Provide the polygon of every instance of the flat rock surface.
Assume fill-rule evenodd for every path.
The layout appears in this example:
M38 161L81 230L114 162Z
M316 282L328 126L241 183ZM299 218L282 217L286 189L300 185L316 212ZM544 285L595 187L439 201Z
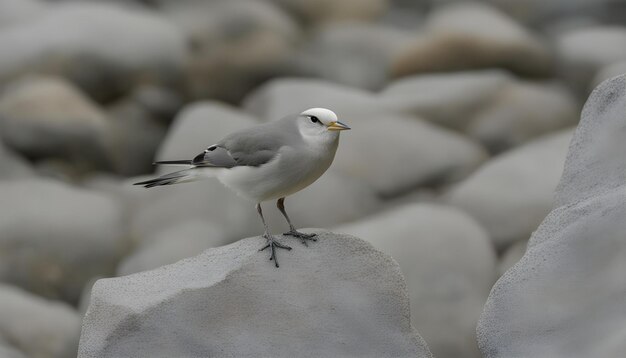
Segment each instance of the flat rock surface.
M295 240L282 238L295 248L289 252L282 250L278 253L281 266L278 270L268 259L268 251L258 252L265 242L259 237L244 239L230 245L208 250L201 255L153 270L124 277L99 280L94 286L90 306L85 317L78 357L189 357L212 356L261 357L432 357L425 344L410 324L409 305L405 282L395 261L363 241L354 237L323 232L307 249Z
M478 342L484 357L621 357L626 350L626 302L624 298L626 291L626 220L626 161L624 155L626 151L626 74L604 82L593 92L583 110L582 119L571 143L562 178L557 189L555 207L530 239L526 252L520 261L503 275L493 288L478 326Z

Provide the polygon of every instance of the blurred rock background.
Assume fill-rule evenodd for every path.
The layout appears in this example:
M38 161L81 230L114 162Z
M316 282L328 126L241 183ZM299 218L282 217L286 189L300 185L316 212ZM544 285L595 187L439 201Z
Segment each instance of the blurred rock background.
M548 213L583 102L599 82L626 71L626 0L487 0L476 2L433 0L129 0L107 1L0 0L0 357L75 357L81 320L94 280L155 268L262 231L253 206L213 181L146 190L130 184L153 174L153 160L190 157L234 130L317 106L332 108L354 130L344 133L334 165L316 184L286 200L293 221L300 226L329 228L358 236L395 257L404 272L411 300L412 321L436 357L479 357L475 328L489 291L499 276L523 255L527 240ZM266 212L275 233L286 229L280 214L268 203Z

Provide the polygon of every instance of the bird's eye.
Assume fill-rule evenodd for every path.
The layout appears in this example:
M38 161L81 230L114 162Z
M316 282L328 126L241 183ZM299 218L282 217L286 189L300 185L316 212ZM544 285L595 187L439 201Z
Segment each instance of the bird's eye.
M319 119L315 116L310 116L310 119L312 123L318 123L319 121Z

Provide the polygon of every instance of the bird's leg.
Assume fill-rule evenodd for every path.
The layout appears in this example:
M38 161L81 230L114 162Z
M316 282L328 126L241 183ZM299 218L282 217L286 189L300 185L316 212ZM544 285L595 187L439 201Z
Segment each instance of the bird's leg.
M263 236L267 241L267 245L260 249L259 251L262 251L268 248L270 249L270 260L273 260L277 268L280 267L276 256L276 249L279 248L289 250L293 249L291 247L281 244L269 233L268 227L263 216L261 205L260 203L257 203L256 206L257 211L261 219L265 229Z
M316 234L308 234L297 231L291 222L289 217L286 212L284 205L284 197L277 200L277 206L287 221L291 230L283 235L292 236L300 239L302 243L306 246L308 246L306 240L317 241Z

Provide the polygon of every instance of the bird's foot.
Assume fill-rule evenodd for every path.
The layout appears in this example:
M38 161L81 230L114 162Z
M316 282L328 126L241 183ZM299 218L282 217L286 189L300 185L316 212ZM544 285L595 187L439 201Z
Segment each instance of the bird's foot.
M269 248L270 250L270 256L269 260L273 260L275 264L275 267L278 269L279 265L276 254L276 249L280 248L282 249L291 250L292 248L288 246L282 244L277 241L276 238L271 235L267 234L262 235L267 241L267 245L260 249L259 251L264 251L264 250Z
M291 229L290 231L283 234L283 235L288 236L292 236L300 239L302 243L306 246L308 246L307 240L316 241L317 241L317 237L316 239L317 234L308 234L300 232L294 229Z

